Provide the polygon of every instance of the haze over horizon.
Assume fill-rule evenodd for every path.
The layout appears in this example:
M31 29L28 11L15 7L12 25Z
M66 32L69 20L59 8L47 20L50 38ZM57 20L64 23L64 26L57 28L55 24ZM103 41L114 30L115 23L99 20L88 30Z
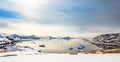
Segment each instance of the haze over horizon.
M33 34L41 36L67 36L84 37L93 37L101 34L108 33L119 33L120 31L119 26L120 28L120 0L0 0L0 32L9 34L18 33L27 35L31 35Z

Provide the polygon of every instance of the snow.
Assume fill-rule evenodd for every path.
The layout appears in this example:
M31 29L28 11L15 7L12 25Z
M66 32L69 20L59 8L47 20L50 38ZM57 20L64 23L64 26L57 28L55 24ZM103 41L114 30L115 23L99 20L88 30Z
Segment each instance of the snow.
M59 54L55 53L57 54L53 53L55 54L51 53L40 53L36 51L38 51L37 48L32 49L30 48L22 48L18 47L18 48L14 46L10 47L10 46L5 47L9 50L15 50L17 51L13 51L4 53L0 53L0 62L120 62L120 54L86 54L80 53L77 55L63 54ZM89 50L94 49L96 48L96 47L90 44L82 42L81 40L80 43L80 44L84 45L86 46L84 47L88 47L84 49L86 50L91 49ZM70 44L74 44L74 40L73 42ZM97 53L102 53L98 51ZM23 51L19 51L19 49L21 50ZM38 44L37 42L35 45ZM4 40L2 39L0 39L0 40ZM57 50L56 48L55 51ZM30 46L32 46L31 44Z
M120 54L80 54L76 55L62 54L40 54L38 55L22 55L7 57L2 57L0 58L0 62L120 62Z

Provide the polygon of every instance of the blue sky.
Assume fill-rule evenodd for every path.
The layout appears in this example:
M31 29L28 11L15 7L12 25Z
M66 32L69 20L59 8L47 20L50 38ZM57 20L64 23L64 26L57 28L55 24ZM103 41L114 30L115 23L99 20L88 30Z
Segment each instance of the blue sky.
M17 18L17 13L14 12L1 9L0 10L0 17L3 18Z
M45 36L49 35L58 36L71 36L88 37L92 37L100 34L107 33L113 33L120 32L120 28L119 30L120 24L120 0L1 0L0 3L0 28L1 26L0 32L11 33L31 34L41 35Z

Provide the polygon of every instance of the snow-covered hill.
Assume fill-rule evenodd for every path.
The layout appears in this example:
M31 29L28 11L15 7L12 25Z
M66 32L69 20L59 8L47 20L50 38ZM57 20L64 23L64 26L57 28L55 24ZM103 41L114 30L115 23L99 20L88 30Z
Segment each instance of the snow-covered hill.
M0 33L0 48L3 48L4 47L13 45L17 42L19 42L19 39L12 38L9 34Z
M101 47L105 49L109 49L120 48L120 33L114 33L110 34L106 34L100 35L94 38L93 37L93 42L91 42L99 47Z

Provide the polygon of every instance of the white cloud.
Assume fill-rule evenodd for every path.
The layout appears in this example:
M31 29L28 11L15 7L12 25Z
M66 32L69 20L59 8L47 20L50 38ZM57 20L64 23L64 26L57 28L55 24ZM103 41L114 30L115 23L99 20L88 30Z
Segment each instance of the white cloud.
M33 21L31 22L36 21L34 22L39 21L56 21L60 22L61 21L65 21L71 19L71 16L68 14L64 13L60 11L59 11L58 7L60 7L60 8L64 6L65 5L66 6L65 2L62 6L62 4L59 5L59 1L51 0L3 0L5 1L0 1L0 9L2 9L12 11L17 13L21 15L19 17L26 20L27 21Z
M52 9L48 10L50 9L46 9L49 11L47 13L45 12L44 11L45 8L43 7L47 7L47 5L51 4L52 0L3 0L5 1L0 1L0 8L2 9L16 12L22 15L21 18L7 19L0 19L1 21L5 21L5 23L7 23L9 27L10 28L4 28L0 29L0 32L11 33L11 34L14 33L30 34L40 35L44 36L48 35L57 36L78 36L78 34L73 31L74 30L70 28L70 27L58 25L52 25L42 24L32 23L37 20L41 21L48 20L46 21L51 20L56 20L56 21L60 20L58 21L66 19L61 17L65 17L62 15L66 15L67 14L63 14L57 10L53 7L50 8ZM63 18L61 20L60 18L61 18ZM55 10L50 10L53 9ZM48 7L50 7L49 5Z
M21 20L22 19L0 19L2 22L3 23L5 23L7 27L1 28L0 31L1 32L13 34L14 33L18 33L27 35L31 35L34 34L40 36L50 36L48 35L55 36L66 36L81 37L94 37L101 34L110 33L116 32L120 31L120 30L116 28L112 29L111 28L111 27L100 26L86 27L86 30L79 30L80 26L78 29L77 26L72 27L72 26L57 25L42 24L38 23L37 23L26 21L23 19L22 21L24 22L20 22ZM18 21L18 22L14 22L14 21Z
M78 30L78 28L74 26L74 27L71 26L57 25L41 24L32 22L30 22L23 20L25 22L19 22L21 20L22 19L7 19L9 20L6 19L0 19L0 20L4 20L1 22L4 22L7 26L8 27L1 28L0 31L1 32L10 34L17 33L21 34L30 35L34 34L40 36L66 36L81 37L94 37L98 35L106 33L110 33L111 32L107 32L111 30L110 28L94 27L89 27L88 31ZM10 21L10 20L15 21L13 20L18 21L18 22L12 22ZM115 31L117 31L116 29ZM105 31L106 30L108 31ZM100 31L102 32L99 32Z
M57 25L50 25L42 24L30 23L26 23L22 22L18 23L14 22L15 23L11 22L13 23L10 22L8 22L6 23L10 26L8 28L4 28L0 29L0 32L2 32L10 34L17 33L21 34L30 35L34 34L40 36L65 36L80 37L94 37L103 33L100 32L77 32L75 31L76 29L72 27L63 26Z
M54 25L40 24L28 22L18 22L20 23L16 22L11 22L7 21L9 22L4 22L10 27L5 27L0 29L0 32L9 33L10 34L14 33L18 33L30 35L35 34L35 35L44 36L52 35L53 36L78 36L77 33L73 32L74 31L70 28L65 26L58 25Z
M94 21L87 21L83 18L79 15L75 16L67 13L65 13L59 10L60 9L69 9L74 6L73 2L69 1L68 0L64 2L63 0L62 1L48 0L2 0L4 1L0 1L0 9L16 12L16 13L20 14L20 18L8 19L0 19L0 21L6 21L9 27L5 28L1 28L0 31L0 32L13 33L31 34L41 35L46 36L46 35L61 36L72 36L89 37L93 37L97 35L105 33L116 32L120 31L118 28L118 27L111 27L104 25L106 26L99 26L98 27L99 23L94 23ZM34 23L32 22L37 22L40 21L47 21L48 23L52 21L55 22L57 22L58 23L54 25L50 24L51 25L44 24L40 24ZM98 17L91 16L93 17L85 17L88 18L94 18L91 20L95 19L97 21L105 18L107 17L96 16ZM86 21L83 23L87 23L94 24L96 24L95 25L88 27L86 26L87 24L83 26L82 25L81 21ZM82 8L85 4L86 6L86 2L81 2L80 5ZM83 27L87 28L85 29L87 30L79 29ZM61 25L57 25L60 21L62 23ZM68 22L71 20L73 22ZM109 21L105 23L105 24L109 22ZM77 6L76 4L75 8ZM68 24L68 25L65 24L69 23ZM94 15L93 12L92 14ZM8 22L11 21L13 22ZM102 15L104 15L103 13ZM82 16L84 16L83 14ZM80 16L80 18L78 17ZM56 2L53 2L54 1ZM78 20L79 19L81 20Z
M39 14L42 13L37 10L40 9L41 9L47 5L51 3L50 2L53 0L3 0L5 1L0 1L0 8L6 10L13 11L18 13L22 15L22 18L29 19L27 20L32 20L36 19L38 15L35 15L39 13Z

